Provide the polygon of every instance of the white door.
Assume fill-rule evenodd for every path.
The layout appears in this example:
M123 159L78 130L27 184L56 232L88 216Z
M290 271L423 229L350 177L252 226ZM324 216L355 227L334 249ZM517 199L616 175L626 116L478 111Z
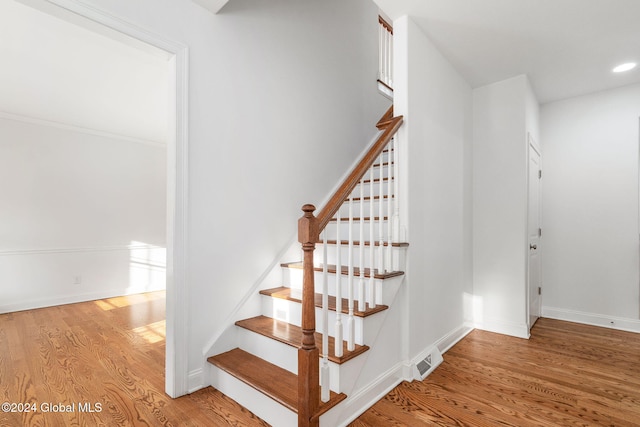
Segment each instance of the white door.
M541 230L540 211L540 183L541 177L540 154L533 144L533 141L529 140L529 172L528 195L528 244L529 264L528 268L529 320L529 330L541 315L541 269L540 254L541 250L540 245Z

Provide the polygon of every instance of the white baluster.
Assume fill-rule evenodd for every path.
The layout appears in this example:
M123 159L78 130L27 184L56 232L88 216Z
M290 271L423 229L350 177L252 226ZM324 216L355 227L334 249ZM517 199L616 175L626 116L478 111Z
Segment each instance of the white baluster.
M354 276L353 253L353 230L354 224L352 200L352 194L349 197L349 220L348 243L348 309L347 332L347 347L349 351L353 351L355 348L354 300Z
M375 307L375 289L374 276L375 258L374 260L375 252L375 231L374 222L375 218L374 199L375 196L374 185L375 176L374 171L374 166L370 170L370 180L369 187L370 185L369 198L370 196L369 205L369 218L370 216L369 225L369 271L370 269L369 288L368 303L369 307Z
M341 223L340 210L339 208L336 217L337 226L336 241L336 273L335 280L336 288L335 292L336 304L335 340L335 356L340 358L343 354L343 329L341 316L342 312L342 295L341 282L342 278L341 272L342 268L341 255L341 238L340 233Z
M385 56L384 54L385 82L387 84L389 84L389 34L388 29L387 31L385 27L384 38L384 48Z
M390 87L393 87L393 34L390 32L388 32L389 37L389 41L388 45L389 47L388 67L388 83Z
M382 153L379 158L380 165L379 174L379 197L378 214L379 218L378 225L378 234L379 244L377 252L378 252L378 261L377 265L380 272L386 272L384 261L384 222L383 224L385 202L384 195L384 178L383 157Z
M393 222L393 242L400 242L400 221L399 200L398 196L399 192L400 165L398 161L396 161L394 171L394 210L392 218ZM393 148L395 153L394 156L396 159L400 159L399 143L396 136L392 137Z
M323 241L322 280L322 326L323 330L322 341L322 349L321 384L321 400L326 403L330 398L330 373L328 359L329 338L328 327L328 272L327 261L328 263L327 250L328 244L327 242L326 231L323 231Z
M395 271L392 256L392 227L391 214L393 211L393 204L395 197L393 197L392 185L394 178L395 159L392 145L392 141L390 141L387 147L388 153L388 164L389 162L387 177L387 207L386 211L387 215L387 246L386 250L388 271Z
M384 60L384 49L385 51L384 42L384 32L385 30L382 24L379 24L379 40L378 44L379 50L379 66L378 70L379 78L382 82L385 82L384 69L385 71Z
M390 31L387 31L387 48L388 52L387 57L387 80L389 85L392 86L392 35Z
M359 310L364 312L365 308L366 299L365 288L364 261L365 257L364 220L364 179L360 179L359 187L360 207L359 212L360 219L359 226L359 270Z

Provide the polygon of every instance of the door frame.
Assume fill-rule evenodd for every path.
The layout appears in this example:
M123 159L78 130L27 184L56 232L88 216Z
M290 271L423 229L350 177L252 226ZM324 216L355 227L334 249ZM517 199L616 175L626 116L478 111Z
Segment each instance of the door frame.
M167 146L167 223L166 316L165 393L174 398L189 393L188 348L188 332L189 328L188 305L187 249L188 239L188 86L188 46L150 32L103 11L75 0L16 0L22 3L70 22L84 26L107 36L136 45L162 51L167 55L171 77L168 83L168 89L170 93L169 136Z
M539 160L539 170L542 170L542 149L528 131L527 133L527 206L526 239L526 267L527 299L526 297L527 305L526 309L527 317L527 323L529 332L535 322L531 322L531 305L532 285L530 282L530 257L531 259L529 244L530 246L529 219L529 205L531 185L530 179L531 153L532 148L537 153ZM538 226L542 229L542 200L541 193L542 183L540 176L538 184ZM539 274L541 283L542 267L540 248L535 251L537 251L539 259ZM542 295L539 296L538 318L542 316Z

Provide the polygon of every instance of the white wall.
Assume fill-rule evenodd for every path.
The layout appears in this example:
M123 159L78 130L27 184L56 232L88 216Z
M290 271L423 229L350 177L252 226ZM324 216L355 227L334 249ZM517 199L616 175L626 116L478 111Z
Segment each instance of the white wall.
M522 337L528 337L527 317L527 153L527 132L538 136L538 106L526 76L522 75L473 90L473 273L473 298L475 321L479 328Z
M303 203L320 203L375 133L375 123L390 104L376 90L377 54L377 8L368 0L315 2L286 0L235 0L228 3L217 16L192 2L172 0L89 0L84 2L161 36L187 45L189 49L189 176L187 268L189 304L188 370L195 373L204 366L203 348L220 329L236 305L294 237Z
M639 281L638 208L638 153L640 117L640 84L583 96L543 105L541 113L544 156L543 189L543 315L596 324L640 331L639 313L640 309Z
M0 214L0 281L0 312L16 310L164 288L164 249L165 241L166 183L166 146L143 144L35 122L0 118L0 193L4 202Z
M472 92L470 87L411 19L406 16L394 21L394 46L396 82L395 95L395 113L405 115L405 123L400 132L401 152L407 166L401 173L404 180L404 195L408 195L407 203L403 208L409 243L406 286L403 290L407 313L406 323L408 344L405 357L412 358L451 334L460 333L465 322L464 295L471 293L471 253L466 249L471 247L470 216L471 201L470 194L470 159L472 114Z

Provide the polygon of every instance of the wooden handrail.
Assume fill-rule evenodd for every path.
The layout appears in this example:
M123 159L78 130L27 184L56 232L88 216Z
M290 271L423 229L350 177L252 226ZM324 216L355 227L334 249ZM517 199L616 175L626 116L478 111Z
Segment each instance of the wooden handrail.
M384 26L386 30L393 34L393 29L391 25L384 19L380 16L379 17L379 23L383 26Z
M374 162L384 149L401 125L403 120L403 116L393 117L393 105L383 116L378 123L378 125L387 125L380 128L384 130L372 147L358 164L352 171L343 183L320 211L317 216L319 224L318 231L321 232L332 218L349 195L354 189L367 170L372 166Z
M304 214L298 221L298 239L302 246L304 255L303 264L302 312L301 327L303 334L302 342L298 352L298 427L319 427L320 395L319 372L319 351L315 342L315 298L314 265L313 255L316 243L320 242L320 233L326 226L372 165L385 148L400 126L403 120L403 116L393 117L393 105L385 113L377 124L378 129L383 130L381 134L373 145L322 209L316 218L313 213L316 207L308 203L302 207Z

